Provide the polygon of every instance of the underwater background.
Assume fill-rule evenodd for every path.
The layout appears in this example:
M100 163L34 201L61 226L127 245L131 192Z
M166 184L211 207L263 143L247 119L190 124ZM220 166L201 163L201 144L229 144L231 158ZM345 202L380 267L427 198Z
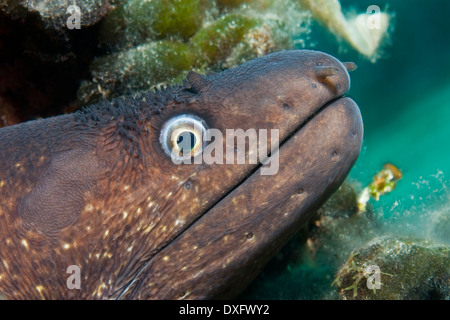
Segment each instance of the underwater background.
M343 61L355 61L359 68L351 74L352 87L348 94L359 104L364 122L364 136L363 149L348 178L355 183L367 185L385 163L392 163L404 173L392 192L380 197L379 201L370 200L378 226L374 235L371 230L363 229L367 234L349 234L329 240L334 250L349 250L348 244L352 243L357 248L373 238L392 235L431 241L435 244L450 245L450 197L449 193L450 161L450 25L448 18L450 11L450 2L445 0L392 0L386 1L388 10L394 13L394 28L390 34L389 44L384 47L382 57L374 64L354 51L337 44L333 36L317 25L313 25L311 37L317 41L314 49L330 53ZM319 248L324 254L318 253L313 261L303 258L285 259L275 258L241 298L264 299L311 299L336 298L336 292L331 285L337 273L335 262L344 263L346 258L329 259L330 251ZM449 282L450 266L448 256L443 260L446 276L439 288L441 293L438 298L449 298ZM360 12L376 2L368 0L341 0L343 8L355 7ZM284 252L292 253L299 240L293 239ZM436 298L432 292L423 292L413 298ZM419 265L409 265L410 268L420 269ZM431 288L418 288L425 291Z

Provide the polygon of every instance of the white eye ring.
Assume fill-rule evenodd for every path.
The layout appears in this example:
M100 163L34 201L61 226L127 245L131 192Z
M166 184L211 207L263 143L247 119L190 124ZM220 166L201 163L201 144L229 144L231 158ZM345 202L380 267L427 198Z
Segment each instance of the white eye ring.
M184 114L177 116L170 119L162 126L160 137L160 142L165 152L174 159L179 160L185 160L193 158L202 153L206 145L206 133L207 127L204 121L198 117L187 114Z

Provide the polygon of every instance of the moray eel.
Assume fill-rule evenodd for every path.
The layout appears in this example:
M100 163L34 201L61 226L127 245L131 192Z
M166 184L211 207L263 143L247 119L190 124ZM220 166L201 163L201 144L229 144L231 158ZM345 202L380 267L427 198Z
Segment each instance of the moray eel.
M91 106L74 113L20 124L0 129L0 291L7 299L187 299L232 298L239 294L269 260L341 184L359 155L363 134L363 127L359 108L352 99L343 96L350 88L349 70L355 68L353 63L342 63L326 53L306 50L293 50L273 53L216 74L205 76L190 72L184 84ZM179 126L194 119L225 134L227 129L278 129L280 146L271 152L279 156L279 171L272 175L261 175L262 163L227 164L176 164L166 150L177 145L164 140L162 131L174 123ZM247 138L245 155L248 160L251 141ZM192 146L192 150L203 151L203 147Z

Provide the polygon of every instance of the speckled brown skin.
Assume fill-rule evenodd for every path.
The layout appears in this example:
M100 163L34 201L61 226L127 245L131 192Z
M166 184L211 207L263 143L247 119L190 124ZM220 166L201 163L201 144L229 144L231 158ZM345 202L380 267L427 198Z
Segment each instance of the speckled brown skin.
M30 122L0 129L0 291L9 299L54 299L58 298L105 299L111 298L136 299L218 298L235 296L246 286L262 267L342 182L359 154L363 133L361 116L355 103L347 98L339 98L349 90L350 81L346 68L334 57L315 51L298 50L280 52L260 58L213 76L201 77L191 73L185 87L174 87L162 92L144 94L134 98L129 97L92 107L83 112ZM163 150L159 140L161 126L170 118L185 112L203 118L209 128L225 129L280 129L280 171L274 176L261 176L256 164L234 165L205 164L175 165ZM81 289L71 289L66 286L69 265L78 265L81 271ZM314 71L316 66L333 66L339 70L329 76Z

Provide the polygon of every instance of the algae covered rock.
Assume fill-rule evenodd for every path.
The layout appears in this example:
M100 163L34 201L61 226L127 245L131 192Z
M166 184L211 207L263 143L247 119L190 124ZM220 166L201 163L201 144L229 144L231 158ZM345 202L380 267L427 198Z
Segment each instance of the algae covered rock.
M1 0L0 5L0 81L0 126L6 126L29 120L61 114L65 112L73 111L77 108L76 101L76 93L82 79L89 77L89 65L98 47L97 42L97 29L96 24L112 9L108 0L79 1L57 0L35 0L31 1L13 0ZM72 14L68 7L78 2L80 17L80 29L69 29L66 24Z
M450 299L450 248L446 246L436 246L425 241L405 238L386 237L376 239L366 246L353 251L347 261L339 270L334 283L339 289L340 294L343 299L387 299L392 300L415 299Z
M82 28L93 25L102 19L112 8L112 0L69 1L65 0L8 0L0 2L0 10L12 17L18 19L24 19L31 15L38 15L45 29L51 28L56 31L63 32L67 31L67 21L70 15L75 13L68 8L72 5L76 5L76 10L80 15L80 28Z
M256 0L217 0L217 4L222 7L227 8L232 8L237 7L243 4L252 2L253 1L258 1Z
M128 47L142 43L151 40L178 37L182 39L188 39L198 31L202 24L205 15L206 9L210 7L213 2L205 0L130 0L117 7L102 23L100 37L101 42L109 46L122 47Z
M31 79L32 86L58 87L67 87L67 90L38 90L38 100L42 102L44 111L35 112L31 109L32 117L20 116L26 119L57 114L65 110L78 108L98 101L144 90L159 85L179 84L189 69L204 73L220 71L243 63L251 59L276 51L287 49L313 47L313 42L309 39L313 17L320 22L329 18L348 30L353 25L344 20L342 12L327 11L325 15L318 15L317 7L322 5L340 9L338 0L132 0L103 0L81 1L55 0L2 0L0 4L0 42L7 43L6 52L24 57L25 62L12 72L20 77L30 70L49 78L51 73L40 71L54 68L62 71L64 78L52 76L57 86L46 79L40 80ZM24 94L8 85L7 90L17 92L12 105L21 104ZM52 96L66 96L47 103L45 99L54 100ZM333 32L335 24L324 24Z
M190 43L198 56L197 64L213 64L225 59L230 54L233 47L243 40L246 33L254 26L258 23L256 19L247 17L239 14L228 14L221 17L207 25L191 38Z
M132 94L141 91L149 90L155 85L161 82L166 82L174 79L179 75L190 70L195 60L193 53L187 45L181 42L162 40L147 43L128 50L97 58L91 65L92 76L93 82L83 82L79 91L79 99L85 101L98 100L104 98L109 98L127 94Z
M116 3L116 7L101 23L99 41L107 51L107 57L98 58L91 66L92 77L79 88L78 101L81 106L96 102L103 97L107 99L133 92L133 87L140 91L158 85L179 83L186 73L185 68L173 68L174 61L169 58L169 64L159 63L152 55L157 42L163 40L179 44L172 46L176 52L168 53L169 56L184 56L182 44L187 45L192 53L191 68L203 73L231 68L252 59L279 50L297 48L304 48L307 42L313 14L318 21L326 21L325 25L339 37L343 38L363 54L371 58L375 57L381 40L386 32L388 23L387 14L381 14L383 27L379 32L374 31L367 34L360 34L359 24L351 23L344 16L337 0L173 0L121 0ZM138 60L131 58L139 54L146 62L155 61L154 67L150 63L140 64ZM359 20L373 18L370 14L361 14ZM112 61L120 57L131 57L122 61ZM127 82L131 88L122 90ZM137 65L131 65L132 61L136 61ZM168 75L161 77L154 74ZM110 74L107 69L113 70Z
M252 299L365 299L369 300L384 299L450 299L450 250L448 243L427 241L396 236L389 232L369 202L366 212L362 213L358 208L358 191L360 187L347 179L329 200L322 206L311 220L309 225L295 235L275 258L271 260L254 283L248 289L242 297ZM436 220L443 222L439 233L435 230L440 223L433 223L431 231L443 237L448 233L447 224L440 217Z

